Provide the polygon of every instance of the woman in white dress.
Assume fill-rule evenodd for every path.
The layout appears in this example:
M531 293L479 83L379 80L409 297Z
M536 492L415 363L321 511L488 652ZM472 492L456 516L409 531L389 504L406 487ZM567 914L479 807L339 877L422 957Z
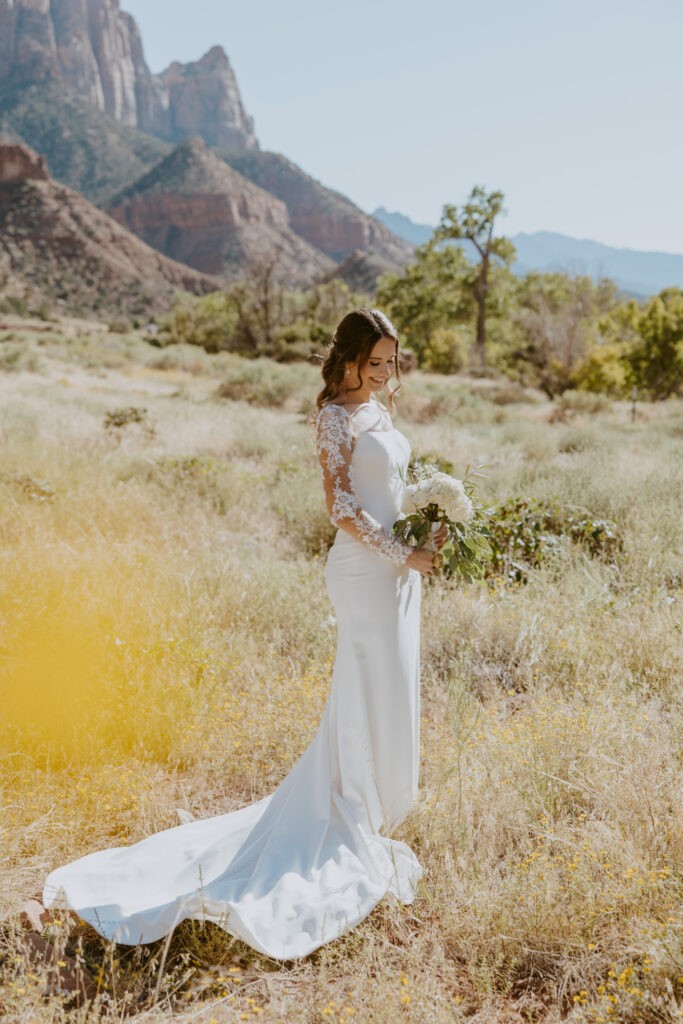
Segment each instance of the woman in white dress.
M131 846L101 850L54 870L44 882L44 906L73 910L106 938L130 945L158 940L186 918L212 921L261 952L280 960L303 956L358 924L387 892L406 904L414 897L422 869L409 846L388 836L410 810L417 792L419 753L419 635L421 574L429 575L434 569L434 553L408 547L391 532L400 510L410 446L376 396L384 391L392 408L389 381L398 380L398 334L389 320L377 310L358 309L343 317L322 367L324 386L317 402L316 437L328 511L338 530L326 564L326 583L337 619L337 650L330 696L314 740L274 792L262 800L233 812L161 831Z

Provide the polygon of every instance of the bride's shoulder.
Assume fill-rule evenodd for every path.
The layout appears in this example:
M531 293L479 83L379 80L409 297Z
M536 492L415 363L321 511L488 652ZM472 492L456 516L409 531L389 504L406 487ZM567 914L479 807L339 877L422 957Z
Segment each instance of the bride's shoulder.
M386 429L392 425L391 415L389 409L376 400L355 404L350 403L346 404L333 401L326 402L317 413L316 422L319 431L327 427L340 430L349 431L354 439L361 432L380 429Z
M351 418L349 412L343 405L333 402L327 402L318 410L315 419L316 426L319 428L327 425L331 426L336 425L345 425L349 423Z
M357 432L349 412L343 405L333 402L327 402L319 409L315 418L315 427L318 447L339 447L354 442L357 436Z
M343 404L331 400L324 403L317 412L317 418L324 415L333 417L341 415L340 414L348 416L349 413L347 407Z

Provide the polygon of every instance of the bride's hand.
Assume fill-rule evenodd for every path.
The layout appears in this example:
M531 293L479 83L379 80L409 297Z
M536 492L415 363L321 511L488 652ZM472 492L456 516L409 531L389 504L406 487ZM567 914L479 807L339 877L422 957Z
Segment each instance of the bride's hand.
M437 549L443 546L448 538L448 530L446 524L442 522L439 527L439 528L433 536L433 541Z
M427 576L431 575L435 567L435 559L441 558L433 552L425 548L416 548L411 553L406 560L405 564L423 574Z

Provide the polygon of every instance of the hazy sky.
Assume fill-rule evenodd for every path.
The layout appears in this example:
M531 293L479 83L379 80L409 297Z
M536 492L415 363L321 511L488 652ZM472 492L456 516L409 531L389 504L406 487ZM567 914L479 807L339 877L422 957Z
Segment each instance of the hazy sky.
M161 71L171 60L194 61L217 42L227 51L262 148L281 152L326 185L341 191L370 213L380 204L426 223L437 223L444 202L461 203L475 184L505 192L508 216L500 223L505 232L552 230L628 248L683 252L683 0L419 0L343 0L242 0L241 4L208 0L121 0L121 7L133 14L141 28L146 56L153 71Z

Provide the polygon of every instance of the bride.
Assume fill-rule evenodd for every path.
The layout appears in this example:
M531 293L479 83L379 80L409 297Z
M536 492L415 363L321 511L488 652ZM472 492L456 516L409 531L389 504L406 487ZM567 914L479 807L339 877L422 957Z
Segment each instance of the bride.
M316 439L328 512L338 531L326 563L326 586L336 614L338 643L330 695L314 740L273 793L243 809L161 831L133 845L100 850L55 870L44 881L44 906L73 910L106 938L130 945L158 940L186 918L211 921L263 953L278 959L301 957L358 924L387 892L405 904L413 900L422 869L410 848L389 834L406 816L416 798L419 760L419 630L421 577L434 571L435 554L409 547L391 532L400 511L410 444L392 424L392 378L400 385L397 331L378 310L358 309L346 315L338 326L322 368L324 386L318 397ZM389 408L376 399L384 392ZM446 538L436 534L437 547Z

